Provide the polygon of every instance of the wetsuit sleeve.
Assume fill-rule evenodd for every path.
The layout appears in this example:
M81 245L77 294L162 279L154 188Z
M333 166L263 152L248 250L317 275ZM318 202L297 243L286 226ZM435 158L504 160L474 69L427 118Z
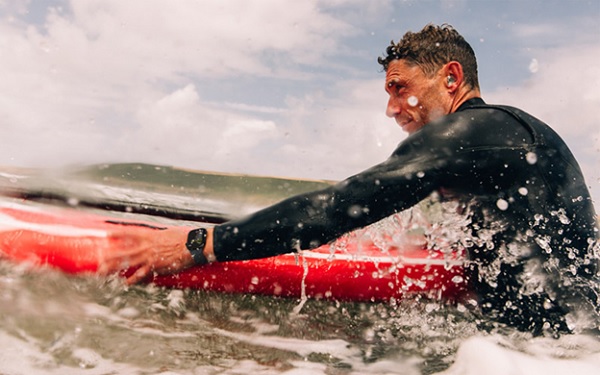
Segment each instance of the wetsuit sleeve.
M256 259L306 249L314 248L331 241L345 233L375 222L414 205L429 195L444 179L445 164L449 159L442 148L432 149L426 133L410 137L402 143L388 160L329 188L292 197L239 220L229 222L215 227L214 234L214 250L218 261Z

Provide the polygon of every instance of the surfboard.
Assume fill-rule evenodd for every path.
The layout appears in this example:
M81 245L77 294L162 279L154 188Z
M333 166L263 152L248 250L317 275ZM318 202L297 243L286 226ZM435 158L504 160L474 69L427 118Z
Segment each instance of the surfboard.
M346 239L314 250L256 260L217 263L189 268L175 275L155 276L146 282L160 286L174 288L187 288L230 293L250 293L286 297L362 301L382 301L402 298L410 294L423 294L437 298L454 298L465 290L463 261L460 257L429 250L422 245L392 246L377 246L371 241ZM195 227L211 224L167 223L111 215L107 212L94 212L43 204L33 204L12 199L0 202L0 255L4 258L33 268L48 267L70 274L92 274L97 270L103 255L115 246L107 233L116 227L150 236L152 232L173 226ZM135 270L123 270L121 275L126 276Z

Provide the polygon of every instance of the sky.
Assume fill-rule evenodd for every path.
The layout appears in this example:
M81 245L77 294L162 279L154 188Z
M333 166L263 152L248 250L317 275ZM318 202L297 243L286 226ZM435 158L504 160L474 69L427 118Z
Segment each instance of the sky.
M596 202L600 197L600 41L600 1L500 0L363 1L359 0L232 0L228 1L138 0L0 0L0 165L49 168L100 163L141 162L202 170L339 180L385 160L406 135L385 113L387 98L383 88L384 73L377 61L392 40L398 41L406 31L417 31L429 23L450 23L472 44L478 59L482 97L488 102L518 106L551 125L566 141L581 164Z

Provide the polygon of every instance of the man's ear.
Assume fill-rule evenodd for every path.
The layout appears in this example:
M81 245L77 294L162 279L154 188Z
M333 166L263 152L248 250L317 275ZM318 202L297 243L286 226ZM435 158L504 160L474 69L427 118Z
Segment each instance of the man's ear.
M442 70L444 76L446 87L448 88L449 92L453 92L457 90L462 84L464 79L464 75L462 65L456 61L452 61L446 64L445 64Z

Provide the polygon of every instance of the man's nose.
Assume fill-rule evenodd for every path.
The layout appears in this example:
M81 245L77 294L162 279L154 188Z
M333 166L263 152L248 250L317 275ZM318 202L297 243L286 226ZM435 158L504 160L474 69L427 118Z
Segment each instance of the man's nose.
M400 113L401 109L396 100L395 101L393 97L390 97L388 101L386 111L386 115L391 118L393 118L398 114Z

